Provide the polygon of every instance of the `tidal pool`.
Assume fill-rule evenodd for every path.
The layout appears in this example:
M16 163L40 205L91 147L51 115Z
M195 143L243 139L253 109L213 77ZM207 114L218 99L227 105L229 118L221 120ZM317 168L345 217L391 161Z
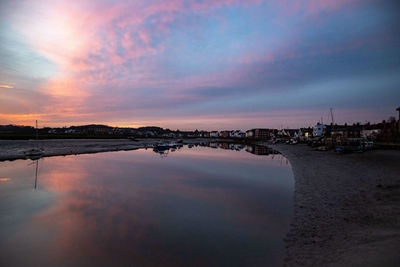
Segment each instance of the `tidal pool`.
M249 147L247 152L231 146L233 150L198 146L190 148L186 146L173 152L158 154L149 149L60 157L43 158L37 161L23 160L0 162L0 266L275 266L280 264L284 256L284 238L288 230L292 212L294 182L291 167L286 158L279 154L259 155L252 154L268 154L256 147Z

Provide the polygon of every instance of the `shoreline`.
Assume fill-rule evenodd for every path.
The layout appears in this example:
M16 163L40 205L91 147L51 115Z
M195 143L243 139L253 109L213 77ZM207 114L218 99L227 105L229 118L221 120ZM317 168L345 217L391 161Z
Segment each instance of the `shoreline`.
M282 153L291 163L295 181L294 204L294 212L289 231L285 239L286 247L286 258L284 262L284 266L397 266L400 261L398 250L400 246L400 151L382 150L375 150L360 154L356 153L343 155L336 154L331 151L325 152L316 151L305 145L272 145L264 144Z
M285 266L396 266L400 259L398 252L400 245L400 150L375 150L360 154L356 153L342 155L336 154L331 151L319 152L305 145L293 145L261 143L257 142L255 144L269 147L282 153L291 163L295 184L292 221L285 240L286 250ZM176 142L178 139L140 139L136 141L124 139L52 139L38 141L39 146L45 151L44 157L59 156L127 150L132 150L149 147L158 142ZM0 161L26 159L24 152L33 147L36 141L24 140L0 140ZM216 139L183 139L183 144L223 141Z
M134 150L144 148L149 148L153 146L153 144L160 142L176 142L180 139L165 139L149 138L147 139L138 139L135 141L127 139L56 139L32 140L0 140L0 161L8 161L20 159L30 159L24 153L35 146L36 142L41 149L42 149L44 153L42 157L62 156L95 153L128 150ZM183 139L183 144L192 144L192 143L216 141L216 139L202 139Z

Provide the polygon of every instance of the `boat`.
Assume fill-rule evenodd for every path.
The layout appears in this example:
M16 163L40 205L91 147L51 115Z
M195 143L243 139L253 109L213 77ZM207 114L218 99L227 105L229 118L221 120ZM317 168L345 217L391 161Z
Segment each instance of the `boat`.
M361 142L364 140L361 138L346 138L341 141L340 141L335 149L336 152L339 153L346 153L359 152L363 152L363 150L361 144Z
M24 152L25 156L30 157L39 157L43 155L44 153L44 151L40 149L36 148L34 148L30 150Z
M318 148L317 146L315 150L318 151L326 151L329 149L325 146L318 146Z
M372 141L363 141L361 144L363 150L371 150L375 148L374 142Z
M44 153L44 151L42 149L38 148L38 142L37 144L38 138L38 134L37 119L36 122L36 138L35 147L29 150L24 152L24 155L29 158L32 159L38 159L42 157Z

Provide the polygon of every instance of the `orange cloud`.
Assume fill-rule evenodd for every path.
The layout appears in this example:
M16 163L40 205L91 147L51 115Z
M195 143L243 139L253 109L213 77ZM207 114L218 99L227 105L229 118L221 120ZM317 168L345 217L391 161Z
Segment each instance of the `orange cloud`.
M1 85L0 83L0 88L15 88L13 86L9 85Z

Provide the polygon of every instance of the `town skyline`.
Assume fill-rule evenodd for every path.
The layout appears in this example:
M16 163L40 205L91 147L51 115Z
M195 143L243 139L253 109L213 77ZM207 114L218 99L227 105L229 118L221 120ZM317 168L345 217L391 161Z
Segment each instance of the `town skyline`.
M318 120L312 121L308 124L303 122L298 122L297 126L290 126L284 123L282 123L277 127L262 125L254 125L247 128L241 128L234 125L230 127L226 128L217 127L215 128L202 128L195 125L190 128L176 128L166 127L162 125L137 125L133 124L123 125L119 125L111 123L98 122L78 123L72 123L68 124L64 123L58 123L50 125L42 124L38 128L64 128L84 126L92 125L96 125L107 126L117 128L133 128L154 127L158 127L164 129L168 129L174 131L180 130L185 131L193 131L197 130L204 131L221 131L229 129L234 130L240 130L245 131L249 129L265 128L270 129L296 129L314 127L317 123L328 125L332 125L332 116L334 116L334 110L329 110L329 115L321 116ZM371 124L376 124L380 123L384 121L388 122L391 119L397 120L397 114L393 112L386 118L373 120L357 121L343 121L334 119L333 124L336 125L349 125L358 124L362 125ZM0 126L5 125L25 126L36 127L36 120L30 123L24 124L19 124L11 123L5 124L0 122Z

